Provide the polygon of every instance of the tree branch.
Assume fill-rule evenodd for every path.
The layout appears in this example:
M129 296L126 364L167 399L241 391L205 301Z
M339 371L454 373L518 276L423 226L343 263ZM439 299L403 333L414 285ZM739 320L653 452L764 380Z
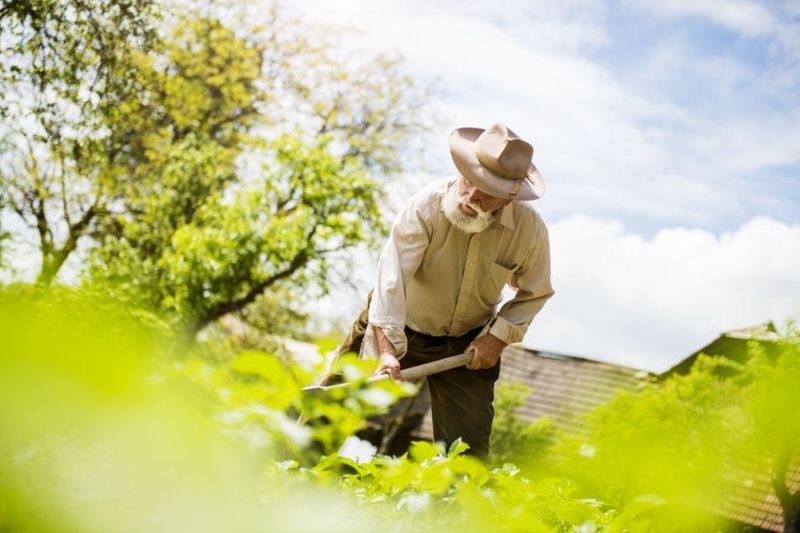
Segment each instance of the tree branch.
M308 245L297 253L286 268L255 284L243 297L223 303L213 308L191 326L190 333L195 334L212 321L228 313L240 310L254 301L265 289L279 281L289 277L308 263L314 253L311 244L314 236L319 228L319 224L315 224L304 239Z
M208 313L196 321L191 328L192 333L198 332L206 325L220 317L231 312L240 310L254 301L267 288L277 282L290 276L302 267L308 262L310 256L307 247L299 252L295 256L287 268L278 272L256 284L242 297L222 304L214 308Z

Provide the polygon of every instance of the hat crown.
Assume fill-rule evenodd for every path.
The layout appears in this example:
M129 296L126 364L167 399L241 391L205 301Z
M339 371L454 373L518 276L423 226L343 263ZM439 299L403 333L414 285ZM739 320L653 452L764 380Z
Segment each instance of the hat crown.
M486 129L474 127L460 127L451 132L448 141L451 156L456 167L461 175L484 193L500 198L512 200L533 200L541 197L544 192L544 183L541 175L532 161L533 149L531 144L521 139L512 131L499 122Z
M499 176L510 179L521 179L525 177L532 163L533 149L532 145L522 139L512 131L502 124L496 123L482 132L476 140L474 147L475 153L481 164Z

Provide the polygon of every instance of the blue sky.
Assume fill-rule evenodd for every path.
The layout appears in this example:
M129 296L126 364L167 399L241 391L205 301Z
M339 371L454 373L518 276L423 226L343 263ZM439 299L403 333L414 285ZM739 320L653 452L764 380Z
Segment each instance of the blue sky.
M800 315L800 2L733 0L467 0L299 0L291 5L304 19L349 23L363 30L346 45L369 51L399 49L410 73L422 82L438 80L444 89L432 105L444 122L431 136L428 159L390 185L401 201L429 179L454 173L445 141L454 127L503 122L535 145L534 159L546 179L547 193L535 205L550 227L556 295L535 320L524 342L530 346L662 371L725 331ZM358 292L371 287L375 258L371 255L358 286ZM339 314L348 297L334 295ZM360 298L350 295L353 312Z
M640 81L642 72L659 63L664 64L663 77L652 80L648 88L686 110L709 121L718 121L721 130L727 124L745 121L768 128L773 121L783 122L788 135L799 136L800 85L795 71L800 68L800 51L797 40L793 43L766 29L756 31L678 8L647 9L647 2L610 2L605 17L609 41L592 52L592 57L626 82L635 85ZM765 164L733 178L742 190L735 204L727 206L705 226L717 232L736 228L755 215L768 214L786 222L797 223L800 219L800 167L796 154L776 164ZM800 18L789 11L789 4L773 3L771 11L766 3L721 2L731 6L755 5L792 26L800 40ZM669 127L664 122L655 127ZM658 62L659 54L667 57Z

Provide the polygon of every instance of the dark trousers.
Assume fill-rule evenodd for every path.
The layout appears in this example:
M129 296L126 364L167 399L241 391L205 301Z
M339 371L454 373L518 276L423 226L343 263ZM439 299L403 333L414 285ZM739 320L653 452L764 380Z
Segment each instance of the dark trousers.
M484 458L488 453L494 410L493 406L494 384L500 375L500 361L490 369L472 370L462 367L426 377L430 392L434 439L445 444L448 448L459 437L471 447L467 454ZM405 328L408 344L407 354L400 359L401 368L407 368L462 353L481 330L481 325L464 335L457 337L434 337ZM367 315L371 292L366 305L355 322L348 337L339 349L337 353L359 352L367 324Z

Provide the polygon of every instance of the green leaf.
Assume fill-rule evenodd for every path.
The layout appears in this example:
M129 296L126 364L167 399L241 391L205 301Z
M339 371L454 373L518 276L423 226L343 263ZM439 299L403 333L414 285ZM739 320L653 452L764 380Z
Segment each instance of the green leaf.
M451 445L447 453L447 457L453 457L461 454L468 450L470 447L467 443L463 442L459 436Z
M431 459L440 455L442 451L437 443L436 444L424 441L416 441L411 443L409 450L409 454L413 461L420 463L426 460Z
M246 351L237 356L230 364L231 368L241 373L258 376L271 383L284 383L292 380L292 376L283 363L277 358L258 351Z

